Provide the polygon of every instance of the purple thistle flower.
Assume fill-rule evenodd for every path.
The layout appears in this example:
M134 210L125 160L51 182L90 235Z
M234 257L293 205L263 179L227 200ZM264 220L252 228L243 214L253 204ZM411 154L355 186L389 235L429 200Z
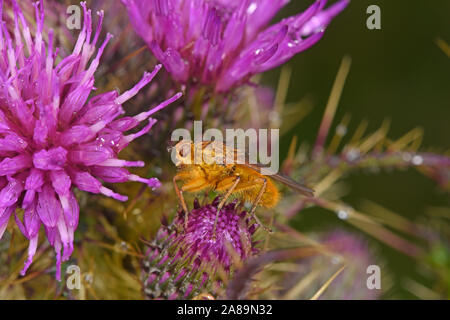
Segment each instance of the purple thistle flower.
M307 49L318 41L331 20L347 6L350 0L340 0L324 11L327 0L318 0L304 12L285 19L267 28L268 23L289 0L211 0L121 0L126 6L133 26L139 36L144 40L158 60L162 63L176 81L185 84L191 81L210 86L217 92L223 92L244 82L252 75L271 69L284 63L296 54Z
M212 203L202 207L196 201L194 204L194 209L189 213L187 229L182 232L178 233L174 241L188 258L193 260L193 267L202 267L206 265L216 268L221 267L224 271L229 271L233 263L232 253L241 260L245 259L256 252L253 246L252 237L258 225L250 223L247 211L237 212L235 208L236 204L235 202L230 203L222 208L217 221L216 237L214 240L213 229L219 198L216 198ZM184 226L184 213L180 213L175 223L180 226Z
M127 198L102 185L102 181L112 183L131 181L143 182L152 188L160 187L160 182L154 178L146 179L130 173L125 167L143 167L144 162L118 159L118 153L136 138L147 133L156 121L149 116L178 98L178 94L154 108L133 117L118 117L124 114L122 104L137 94L139 90L151 81L161 67L157 66L152 73L145 73L143 77L134 87L120 95L115 91L99 94L87 99L94 89L94 75L105 47L112 36L108 34L98 50L96 48L102 25L103 12L98 12L99 19L94 35L92 28L92 17L84 2L80 3L84 10L84 24L72 53L58 62L58 49L53 49L53 29L48 32L48 44L44 40L44 12L42 4L35 3L36 30L32 33L16 1L12 1L14 23L1 22L0 43L0 240L5 230L9 219L12 214L22 233L29 239L28 258L21 272L23 276L30 265L37 248L39 228L43 225L49 242L55 248L57 263L56 279L60 280L61 261L68 260L73 250L73 239L79 216L79 207L72 188L105 195L124 202ZM146 119L149 123L136 133L125 135L126 131L134 128ZM16 208L23 208L23 221L18 215ZM0 13L2 18L3 4Z
M372 290L367 287L367 268L371 265L375 264L379 265L381 261L374 250L365 239L359 236L340 229L336 229L322 234L318 237L323 248L326 248L326 254L314 256L307 259L302 259L298 261L298 267L297 271L284 274L283 279L280 283L280 287L283 288L280 292L285 299L302 299L309 298L314 295L335 272L345 264L346 267L330 284L318 299L325 300L353 300L357 299L364 300L378 299L381 290ZM293 289L301 281L319 269L320 271L315 277L311 277L313 280L305 290L300 293ZM289 296L285 296L289 292Z
M219 270L230 274L238 261L244 261L251 256L257 253L256 243L252 238L258 226L251 223L249 215L244 211L240 212L235 209L236 203L232 202L222 208L217 225L216 239L213 235L213 228L219 197L211 203L201 207L196 199L194 203L194 208L189 214L188 227L184 229L184 213L180 212L170 227L162 226L153 241L149 246L143 265L143 274L144 290L148 298L187 299L207 290L215 291L211 286L214 282L220 285L220 279L215 276Z

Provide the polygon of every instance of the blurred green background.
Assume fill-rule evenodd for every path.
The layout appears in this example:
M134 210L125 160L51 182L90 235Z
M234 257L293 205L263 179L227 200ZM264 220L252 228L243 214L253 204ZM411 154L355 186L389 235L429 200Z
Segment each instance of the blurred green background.
M300 141L314 142L333 82L343 56L347 54L352 58L352 64L330 134L345 114L352 115L347 134L352 134L362 119L369 121L368 133L373 132L379 127L384 119L391 119L391 124L388 136L395 140L416 126L424 129L423 151L447 152L450 148L450 58L435 44L438 37L450 44L450 0L423 1L393 0L379 1L353 0L344 12L332 22L321 41L310 49L294 57L289 63L292 73L287 100L292 103L306 96L312 99L314 108L310 115L283 138L281 148L282 159L286 155L292 136L297 135ZM449 195L438 189L436 184L414 170L396 171L373 174L363 171L346 178L350 190L343 200L357 207L363 198L371 200L413 221L420 221L429 207L449 207ZM382 256L388 260L389 267L398 277L397 285L385 296L415 298L402 289L401 280L403 276L417 271L411 259L386 246L382 246ZM325 230L337 224L349 226L325 210L315 208L303 211L293 222L299 230ZM366 27L367 7L374 4L381 8L381 30L370 30ZM303 11L312 1L294 0L280 12L280 18ZM276 85L280 72L280 68L265 74L264 83Z

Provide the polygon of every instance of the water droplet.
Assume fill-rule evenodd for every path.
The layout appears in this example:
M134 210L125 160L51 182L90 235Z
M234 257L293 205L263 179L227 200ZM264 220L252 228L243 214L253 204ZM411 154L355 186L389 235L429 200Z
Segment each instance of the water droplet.
M124 251L126 251L128 248L128 246L126 242L124 241L123 240L120 244L120 249Z
M412 157L410 153L405 152L404 154L403 152L402 159L406 162L407 162L411 161Z
M359 158L360 154L359 150L353 148L351 149L347 152L346 156L349 161L354 161Z
M258 3L254 2L250 4L247 9L247 15L250 15L254 13L257 8L257 4Z
M423 164L423 158L421 157L422 156L417 155L413 156L411 161L413 165L419 166L419 165Z
M339 219L345 220L349 217L349 213L348 211L343 209L339 209L336 213Z
M92 284L93 282L93 275L90 273L86 273L84 276L84 282L87 284Z
M281 122L280 114L276 111L271 111L269 114L269 120L273 123L275 127L279 127L278 126Z
M344 136L347 132L347 127L341 124L339 124L336 128L336 134L340 136Z
M337 256L333 256L331 260L332 264L336 265L341 263L341 259L342 261L341 257Z

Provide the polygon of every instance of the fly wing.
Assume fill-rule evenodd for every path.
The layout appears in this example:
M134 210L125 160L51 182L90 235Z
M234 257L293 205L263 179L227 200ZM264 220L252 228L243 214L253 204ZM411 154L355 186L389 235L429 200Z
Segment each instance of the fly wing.
M203 141L202 145L203 149L210 145L217 148L222 148L220 155L214 153L214 157L216 161L220 160L220 163L236 163L251 169L261 174L262 174L261 169L264 167L259 164L250 164L246 162L249 158L248 153L244 150L239 150L225 144L221 145L219 142ZM271 178L290 187L303 195L311 197L314 196L314 190L311 189L297 182L286 176L279 174L270 175ZM245 163L241 163L242 160Z
M300 193L306 196L313 197L314 195L314 190L309 188L306 186L297 182L290 178L281 174L276 174L274 175L270 175L269 177L273 179L290 187ZM261 173L262 166L258 164L250 164L246 163L244 164L240 164Z
M276 174L269 176L273 179L290 187L300 193L304 195L309 197L313 197L314 195L314 190L304 185L299 183L288 177L280 174Z

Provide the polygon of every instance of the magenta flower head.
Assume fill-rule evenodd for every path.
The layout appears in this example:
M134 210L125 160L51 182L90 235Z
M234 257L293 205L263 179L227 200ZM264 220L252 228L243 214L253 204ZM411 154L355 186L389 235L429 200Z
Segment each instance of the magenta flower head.
M215 292L214 285L220 285L222 279L215 276L220 272L230 275L238 261L242 262L258 252L253 236L258 226L250 222L250 217L246 211L237 211L235 202L230 203L221 209L217 226L216 237L212 236L217 207L220 199L216 198L211 204L200 206L197 199L194 203L194 208L189 214L187 228L185 228L184 213L180 212L170 227L161 227L154 240L149 246L143 265L143 278L144 290L148 298L188 299L202 292Z
M60 279L61 261L68 260L73 250L74 232L78 225L79 207L73 192L74 188L97 194L102 194L124 202L127 198L102 185L102 181L112 183L130 181L140 181L154 188L160 185L157 179L146 179L130 173L123 167L142 167L145 163L118 159L118 153L133 140L149 131L156 121L149 116L179 97L179 93L153 109L131 117L120 117L124 112L122 104L137 94L139 90L151 81L161 66L157 66L152 73L146 73L136 86L120 95L115 91L95 95L87 100L94 89L94 75L105 47L112 36L108 34L100 47L96 48L101 29L103 12L98 12L99 17L97 27L93 35L91 11L86 9L85 3L81 3L84 10L84 24L72 53L66 57L58 58L58 49L53 49L53 30L44 35L44 12L42 3L35 3L36 29L32 32L17 3L13 1L14 22L6 23L2 21L0 36L0 240L5 230L9 219L12 214L21 231L29 240L28 258L22 271L23 276L32 261L37 248L39 228L43 225L49 242L54 247L57 258L57 279ZM126 135L125 132L139 125L143 121L149 122L139 132ZM17 211L22 208L23 216Z
M138 35L144 40L158 60L165 66L175 80L183 84L196 83L212 87L216 92L223 92L244 82L252 75L271 69L284 63L296 54L307 49L319 40L330 21L346 7L350 0L340 0L324 11L327 0L317 0L303 13L284 19L278 23L268 27L268 23L289 0L121 0L126 6L132 23Z
M216 234L215 238L213 232L214 224L219 198L216 198L212 203L202 207L196 202L192 211L189 215L188 220L187 229L182 232L177 234L175 241L186 256L193 260L193 267L204 267L204 265L212 266L215 268L221 268L228 272L233 264L232 255L241 260L245 260L248 256L252 254L252 237L258 225L250 223L247 211L237 212L235 208L236 204L235 202L230 203L222 208L218 217ZM184 213L179 215L176 223L180 225L184 225Z

